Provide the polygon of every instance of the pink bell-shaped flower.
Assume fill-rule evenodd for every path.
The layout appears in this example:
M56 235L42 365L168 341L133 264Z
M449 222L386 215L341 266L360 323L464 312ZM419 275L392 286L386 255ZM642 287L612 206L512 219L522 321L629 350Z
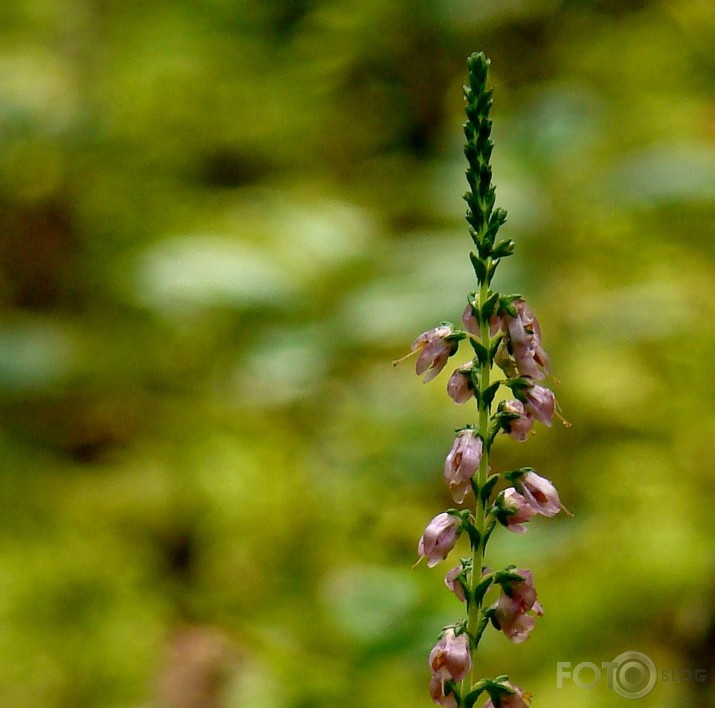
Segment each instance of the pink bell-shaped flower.
M440 640L430 653L429 662L433 674L443 680L461 681L471 670L471 655L468 637L467 633L456 634L454 628L448 628L443 634Z
M456 503L461 503L470 489L470 481L479 467L483 450L483 441L470 427L460 431L456 437L450 452L445 459L444 470L444 478L449 486Z
M524 525L537 513L531 506L526 498L520 494L513 488L509 488L504 491L500 500L501 504L496 513L497 519L510 531L517 533L525 533L527 530Z
M547 479L539 475L534 470L529 470L520 477L514 480L515 487L529 503L536 512L548 517L553 517L560 511L561 507L560 499L557 491L554 485Z
M421 558L426 556L428 567L432 567L440 561L445 560L448 554L454 547L461 533L461 520L458 516L443 512L433 518L425 529L418 543L418 553Z
M508 694L503 694L496 698L496 704L491 698L486 702L483 708L529 708L529 704L525 700L531 701L531 695L523 691L517 686L508 681L503 684L515 692Z

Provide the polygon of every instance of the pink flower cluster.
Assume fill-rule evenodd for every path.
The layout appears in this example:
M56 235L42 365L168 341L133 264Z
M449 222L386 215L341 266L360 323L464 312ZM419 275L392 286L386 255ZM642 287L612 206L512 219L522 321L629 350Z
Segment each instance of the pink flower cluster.
M522 298L500 300L489 322L493 360L508 377L500 383L511 389L514 398L500 403L492 423L516 440L525 442L536 421L550 427L556 411L556 400L551 390L537 383L551 373L549 358L543 348L539 323ZM512 642L520 643L527 640L543 610L538 601L531 570L518 570L494 573L489 570L473 568L471 560L463 559L461 563L447 572L444 583L462 603L480 602L485 591L483 582L478 600L472 574L480 571L487 587L493 582L501 586L501 594L483 615ZM447 392L455 403L461 404L480 396L480 363L485 357L476 303L470 302L461 317L465 331L456 330L446 323L420 334L413 342L409 356L417 353L416 372L427 382L436 377L456 351L460 340L469 335L478 357L454 370L447 383ZM562 508L558 493L553 484L529 467L501 475L513 485L502 492L486 513L514 533L525 533L527 523L537 514L553 518ZM451 708L461 706L457 684L471 672L473 643L478 643L480 634L470 637L464 624L446 629L428 658L431 671L430 694L434 703ZM472 488L487 448L486 432L470 426L458 430L444 463L444 479L456 504L462 504ZM418 543L418 554L431 567L446 559L466 529L473 543L474 517L470 512L451 509L435 516L426 527ZM507 680L487 688L490 697L484 708L528 708L529 695Z
M489 322L490 335L494 337L500 333L502 337L495 361L510 378L519 375L541 380L551 373L550 360L543 348L540 326L534 314L522 298L516 298L504 309L493 315ZM478 321L475 315L473 303L469 303L463 313L462 320L465 330L474 336L480 336Z

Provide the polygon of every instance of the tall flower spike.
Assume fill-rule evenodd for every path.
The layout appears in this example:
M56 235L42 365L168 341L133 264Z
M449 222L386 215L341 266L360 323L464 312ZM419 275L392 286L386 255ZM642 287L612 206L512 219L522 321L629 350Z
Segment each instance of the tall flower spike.
M492 279L499 264L513 253L514 242L497 236L506 219L506 211L495 206L496 189L492 182L491 90L487 89L488 59L481 53L468 57L468 82L464 88L466 120L464 124L467 190L466 194L468 230L475 250L469 255L478 286L469 294L461 319L464 330L456 330L446 322L418 336L410 353L418 355L416 370L427 382L440 372L465 338L474 353L472 360L454 370L446 386L449 397L460 405L474 398L478 420L459 431L444 464L444 478L456 503L462 504L470 490L474 491L473 507L440 513L431 520L419 541L418 552L430 568L446 558L463 531L470 541L471 555L449 570L444 579L445 586L463 603L467 617L446 629L430 655L430 696L435 703L448 708L471 708L484 691L490 697L484 708L527 708L530 697L504 675L492 679L470 680L474 658L489 621L515 644L526 640L543 610L537 599L531 572L510 566L501 572L487 569L485 561L486 546L498 524L515 533L525 533L527 523L537 514L554 516L562 506L553 484L527 467L507 473L492 473L491 451L500 431L519 441L526 441L536 420L550 427L556 406L553 392L537 383L551 373L550 361L543 347L540 325L520 294L502 294L492 289ZM503 386L511 389L513 400L503 400L493 413L498 390ZM484 600L498 585L502 590L496 602ZM514 485L497 492L502 479ZM507 378L492 376L498 366Z

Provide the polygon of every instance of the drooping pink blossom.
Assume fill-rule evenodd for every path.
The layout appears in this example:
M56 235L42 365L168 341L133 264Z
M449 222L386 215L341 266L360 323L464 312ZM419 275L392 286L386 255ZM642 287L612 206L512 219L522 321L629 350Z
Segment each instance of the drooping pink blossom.
M468 400L473 397L475 393L470 374L472 367L471 363L460 367L453 372L447 384L448 395L453 399L455 403L460 404L464 403Z
M536 512L548 517L552 517L559 513L561 506L559 495L554 485L547 479L539 475L535 471L530 470L514 482L516 488L529 503Z
M499 628L511 642L518 644L525 642L528 638L535 625L535 618L525 612L521 611L520 603L514 600L505 594L502 594L494 606L494 620ZM543 614L543 611L539 612L541 609L537 602L533 609L538 614Z
M457 516L443 512L433 518L426 527L418 543L418 556L428 558L427 567L432 567L440 561L445 560L448 554L454 547L461 533L461 519Z
M529 570L525 569L517 569L514 572L525 579L521 581L513 581L508 584L508 591L504 592L516 603L522 612L527 612L532 609L539 615L543 614L541 607L537 600L537 595L534 583L533 573Z
M537 513L531 506L524 496L520 494L513 488L508 488L503 493L503 499L502 497L504 512L497 514L498 520L510 531L517 533L525 533L527 530L524 525Z
M440 640L431 651L429 658L429 665L434 675L443 680L461 681L471 670L471 655L468 637L466 633L456 634L454 628L448 628L443 634Z
M514 439L522 442L527 440L528 434L533 426L534 418L527 413L522 402L517 400L508 400L501 404L500 409L504 412L518 417L504 419L504 426L509 435Z
M450 452L445 459L444 470L444 478L449 486L456 503L461 503L470 489L470 481L478 469L481 460L483 449L482 439L471 429L467 428L459 432L456 437Z
M531 695L523 691L517 686L508 681L503 684L513 690L513 694L503 694L498 697L495 704L491 698L485 703L483 708L529 708L529 704L524 699L531 701Z
M495 623L513 643L521 643L527 640L535 624L535 618L527 613L533 612L538 616L543 616L543 609L538 601L532 572L528 570L516 570L515 572L525 579L506 583L502 586L502 593L493 607Z
M551 426L556 404L555 396L551 390L537 384L531 384L524 388L522 392L524 399L524 409L532 416L548 427Z
M437 376L446 364L450 356L455 353L458 347L457 342L449 338L453 333L452 327L447 325L441 325L423 333L416 338L411 347L411 352L420 352L416 365L416 372L419 376L424 374L423 381L427 383Z

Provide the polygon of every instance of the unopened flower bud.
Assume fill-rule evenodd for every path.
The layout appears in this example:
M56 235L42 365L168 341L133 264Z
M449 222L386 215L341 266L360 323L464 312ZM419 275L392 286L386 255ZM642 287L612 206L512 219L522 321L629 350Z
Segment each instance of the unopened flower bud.
M440 561L445 560L448 554L454 547L461 533L461 520L458 516L443 512L432 519L421 536L418 545L418 556L428 558L427 567L432 567Z
M474 390L471 373L473 367L471 363L458 368L454 371L449 380L447 386L448 395L458 404L464 403L474 396Z
M449 486L456 503L461 503L469 490L471 480L478 468L482 457L483 445L482 439L472 429L468 428L459 432L445 461L444 470L445 480Z
M497 503L497 507L496 516L499 522L509 530L515 533L525 533L527 530L524 525L537 513L531 506L525 497L520 494L513 488L508 488L502 494Z
M456 636L454 628L450 628L445 631L440 640L430 653L429 662L433 674L443 680L461 681L471 670L471 655L468 636L465 632Z

